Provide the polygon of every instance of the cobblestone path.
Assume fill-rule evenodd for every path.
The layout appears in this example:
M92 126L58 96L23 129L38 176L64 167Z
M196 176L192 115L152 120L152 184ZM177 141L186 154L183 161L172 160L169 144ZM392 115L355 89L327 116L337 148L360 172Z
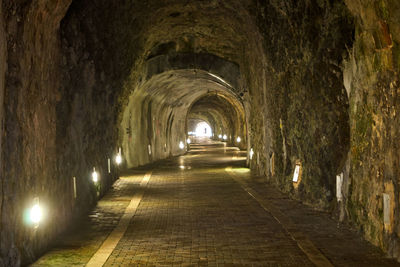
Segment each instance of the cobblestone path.
M343 225L339 225L326 214L315 211L295 201L291 200L266 183L263 178L253 176L245 166L245 154L234 148L227 148L219 145L192 146L193 150L184 156L159 162L145 168L132 170L116 182L112 190L101 200L95 210L78 227L61 237L52 249L38 260L33 266L85 266L93 256L107 251L102 244L111 237L110 233L116 228L134 197L140 196L138 204L122 233L103 262L105 266L316 266L399 266L396 262L385 258L381 251L361 239L360 235ZM143 186L143 177L152 170L149 181ZM103 264L100 259L94 266Z

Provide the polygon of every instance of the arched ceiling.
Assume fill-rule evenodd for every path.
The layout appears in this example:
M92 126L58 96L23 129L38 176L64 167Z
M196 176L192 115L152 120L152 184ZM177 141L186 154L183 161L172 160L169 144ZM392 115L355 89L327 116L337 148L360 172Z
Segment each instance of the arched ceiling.
M136 166L156 159L165 157L169 154L178 154L182 152L177 146L181 141L186 140L187 128L187 115L192 108L197 111L201 110L212 115L217 123L224 125L227 133L235 134L240 131L243 136L243 128L239 125L244 125L244 113L243 106L234 89L230 84L215 74L198 69L180 69L178 70L170 70L153 75L134 90L123 113L120 131L128 166ZM222 70L224 65L220 64Z
M146 14L146 20L152 22L147 24L142 34L146 37L145 46L146 56L150 55L154 48L160 44L172 41L177 43L177 50L184 52L205 52L219 56L232 61L239 61L238 50L246 40L246 35L249 31L249 24L252 20L248 12L251 1L241 1L237 0L229 1L194 1L173 0L169 1L150 1L143 3L139 9L141 14Z
M184 69L180 70L168 71L154 76L137 89L136 93L142 92L163 101L163 103L177 107L183 106L184 108L188 108L192 105L194 101L206 94L214 93L218 93L230 99L236 99L236 96L230 87L220 81L215 75L199 70L192 70Z

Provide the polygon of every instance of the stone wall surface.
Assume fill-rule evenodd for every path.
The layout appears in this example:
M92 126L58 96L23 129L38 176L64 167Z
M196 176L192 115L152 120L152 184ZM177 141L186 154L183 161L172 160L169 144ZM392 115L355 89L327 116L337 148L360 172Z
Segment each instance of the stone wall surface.
M7 71L5 75L4 120L5 129L2 135L2 167L1 178L2 182L1 229L0 237L1 247L1 258L0 265L13 266L34 259L34 251L40 251L68 222L71 209L70 196L58 193L64 192L68 181L60 177L57 169L56 106L60 98L60 91L61 84L59 30L58 26L71 1L42 1L38 2L18 1L2 1L1 19L4 23L6 34L7 52L2 51L2 56L6 56ZM39 196L44 203L51 201L54 212L47 214L47 222L49 226L36 230L24 224L23 212L35 196ZM5 66L2 60L1 67L2 74ZM57 207L66 205L63 209Z
M4 166L3 161L3 153L4 127L4 100L5 82L5 78L7 66L7 60L6 62L7 54L7 48L6 35L3 12L3 1L1 0L0 3L0 180L1 178L0 187L0 192L3 192L3 183L4 185L3 170ZM0 208L3 204L3 197L1 193L0 198ZM0 213L2 215L2 210L1 208ZM0 236L0 243L1 241L1 234Z
M260 152L261 172L266 174L286 192L320 209L334 209L335 177L344 165L349 147L349 130L348 99L344 88L341 68L343 59L347 53L347 47L351 47L353 36L352 18L345 5L337 1L268 1L257 3L257 25L264 38L263 45L264 61L259 63L249 62L251 66L260 66L250 73L251 81L250 99L251 103L250 120L253 143ZM291 184L295 163L301 163L303 178L297 189ZM274 158L273 175L271 169L272 156ZM265 114L259 117L255 114ZM265 70L260 73L259 68Z
M107 159L112 159L121 146L124 159L124 167L133 167L183 153L178 144L186 139L187 119L206 119L217 127L216 134L243 135L243 147L255 152L249 164L253 171L262 175L292 197L345 219L363 231L368 239L395 257L399 257L399 151L397 147L399 132L398 111L400 19L400 4L395 0L364 1L354 0L337 1L319 0L190 1L176 0L161 1L55 0L32 1L22 0L0 0L0 90L1 152L1 199L0 266L25 264L37 257L74 218L86 212L112 183L119 170L113 162L110 174L107 170ZM36 196L48 211L43 225L36 229L24 224L23 213ZM338 204L336 200L336 175L344 172L343 201ZM390 196L389 223L384 223L383 192ZM293 184L292 177L296 163L302 165L301 183ZM94 166L100 174L100 184L96 187L89 179ZM73 199L72 176L77 178L78 198ZM211 100L210 95L222 95L226 102Z
M400 3L396 1L356 1L346 0L346 5L352 13L356 22L355 27L356 31L354 44L350 51L350 58L345 62L344 75L344 80L350 100L350 122L351 132L349 188L347 194L347 211L350 218L365 234L366 238L376 245L381 247L392 256L400 259L399 240L400 235L399 206L399 181L400 174L399 161L400 157L398 145L399 137L399 99L400 21ZM383 197L384 192L390 196L389 223L385 225Z

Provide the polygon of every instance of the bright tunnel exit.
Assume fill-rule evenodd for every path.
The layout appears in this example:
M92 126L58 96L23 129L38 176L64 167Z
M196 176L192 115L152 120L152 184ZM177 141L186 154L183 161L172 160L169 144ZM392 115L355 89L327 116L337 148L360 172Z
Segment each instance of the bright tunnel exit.
M200 122L196 125L195 134L198 137L211 137L212 135L212 130L209 124L203 121L201 122Z

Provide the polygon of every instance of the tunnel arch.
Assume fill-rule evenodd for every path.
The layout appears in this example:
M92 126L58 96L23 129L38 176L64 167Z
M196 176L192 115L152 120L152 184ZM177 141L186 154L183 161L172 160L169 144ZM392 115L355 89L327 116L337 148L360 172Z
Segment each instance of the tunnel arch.
M194 104L201 99L213 94L224 100L225 106L232 106L232 110L239 117L230 121L230 126L225 128L237 129L232 126L234 122L238 125L244 124L245 118L242 104L230 84L216 74L199 69L179 69L177 70L167 70L152 75L133 91L125 108L121 122L120 131L121 144L127 167L138 166L173 155L178 155L185 152L179 146L180 142L186 142L187 136L187 114ZM223 60L219 59L219 69L231 69L234 64L227 62L228 67L224 67ZM236 78L231 75L231 82ZM244 129L240 129L244 135ZM222 114L223 110L218 112Z
M195 100L188 111L187 120L196 119L202 119L210 122L214 130L214 139L218 139L219 134L228 136L227 142L232 145L236 145L243 149L244 149L247 141L247 126L244 106L241 100L235 94L223 94L216 92L212 93L208 93ZM242 140L240 143L235 141L238 136L240 136Z

